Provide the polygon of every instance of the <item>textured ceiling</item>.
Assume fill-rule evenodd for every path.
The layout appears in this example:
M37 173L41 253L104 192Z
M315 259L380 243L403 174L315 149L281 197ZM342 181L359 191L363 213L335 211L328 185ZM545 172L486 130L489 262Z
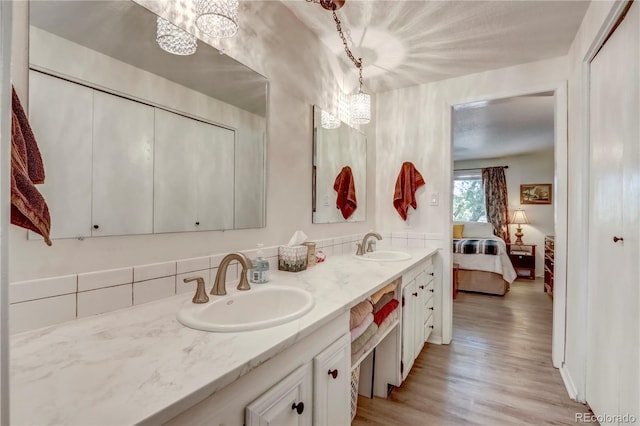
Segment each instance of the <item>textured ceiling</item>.
M453 156L455 161L477 159L494 158L518 155L552 149L554 145L554 97L552 93L536 96L522 96L487 102L481 102L459 106L455 108L453 116Z
M355 55L364 59L364 81L369 90L380 92L563 55L567 53L588 6L588 1L372 1L349 0L337 13L347 31ZM284 4L304 23L313 30L330 49L342 59L347 60L330 12L326 11L319 5L300 0L283 0Z

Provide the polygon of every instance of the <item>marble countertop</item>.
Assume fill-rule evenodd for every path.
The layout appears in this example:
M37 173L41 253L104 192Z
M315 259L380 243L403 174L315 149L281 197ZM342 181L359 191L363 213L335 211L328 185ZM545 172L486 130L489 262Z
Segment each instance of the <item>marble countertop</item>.
M191 294L185 294L130 308L15 335L11 339L11 424L122 425L144 422L161 423L168 420L315 331L420 261L438 251L434 248L406 250L414 255L410 260L394 262L368 262L356 260L350 255L328 257L326 261L299 273L270 271L270 283L306 289L315 296L314 309L299 319L286 324L261 330L232 333L213 333L198 331L182 326L176 319L177 310L185 303L190 303ZM227 291L231 294L235 286L228 285Z

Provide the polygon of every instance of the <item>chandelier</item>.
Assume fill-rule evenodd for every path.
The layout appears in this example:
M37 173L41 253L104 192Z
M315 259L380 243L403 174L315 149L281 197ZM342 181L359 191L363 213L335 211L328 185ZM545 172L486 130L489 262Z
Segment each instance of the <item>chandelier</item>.
M226 38L234 36L238 30L238 14L239 0L195 0L196 12L196 25L199 30L208 35L219 38Z
M346 0L305 0L308 2L320 4L324 9L331 11L336 27L338 33L343 43L345 52L358 70L359 76L359 85L358 92L350 96L350 114L351 122L355 124L366 124L370 122L371 114L371 96L362 90L363 84L362 72L363 64L362 58L355 58L348 45L347 40L343 32L341 22L336 13L336 10L340 9L344 4Z
M178 55L191 55L195 53L197 48L197 41L196 37L171 23L163 18L157 17L157 29L156 40L159 46L164 50L170 53Z

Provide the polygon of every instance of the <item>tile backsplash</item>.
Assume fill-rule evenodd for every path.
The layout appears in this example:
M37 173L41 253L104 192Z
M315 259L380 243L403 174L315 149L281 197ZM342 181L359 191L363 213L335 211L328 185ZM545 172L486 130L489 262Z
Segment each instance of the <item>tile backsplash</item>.
M11 333L17 333L63 322L150 302L178 294L194 292L196 283L192 282L185 284L182 279L198 275L205 280L207 291L210 291L221 261L225 254L216 254L208 256L100 271L10 283L10 297ZM378 247L386 245L401 248L424 247L427 240L441 239L442 235L399 232L381 233L383 240ZM355 253L357 244L364 234L356 234L345 236L316 240L316 250L324 252L328 256ZM264 255L269 260L271 270L277 270L277 246L263 248ZM226 277L229 284L239 279L240 270L238 262L229 263ZM256 257L257 249L241 250L250 258Z

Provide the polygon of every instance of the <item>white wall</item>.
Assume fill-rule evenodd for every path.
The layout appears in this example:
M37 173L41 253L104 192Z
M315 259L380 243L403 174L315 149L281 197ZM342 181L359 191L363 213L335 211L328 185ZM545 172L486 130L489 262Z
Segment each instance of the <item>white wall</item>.
M316 104L335 112L341 91L351 91L355 86L357 75L343 75L335 58L315 35L279 2L244 2L240 2L241 26L239 33L231 39L223 41L208 39L209 44L223 48L228 55L251 67L269 79L267 162L266 227L261 229L182 233L136 236L90 238L83 240L58 240L49 248L39 241L28 241L24 230L13 226L10 232L10 281L25 280L199 256L255 247L255 242L262 242L267 246L285 243L296 229L301 229L313 239L363 232L373 228L374 220L375 133L369 130L367 159L368 169L367 220L363 222L319 225L311 225L312 104ZM25 13L17 13L22 18L15 21L17 32L13 53L13 80L21 99L27 99L27 68L28 24ZM173 7L180 7L178 2L137 1L146 7L176 22L185 18ZM15 7L24 11L29 5L25 2L16 2ZM373 123L364 128L374 129ZM320 7L310 3L308 7Z
M452 185L451 106L477 100L503 98L526 93L536 93L557 85L567 78L568 64L566 56L461 77L377 94L376 155L378 159L376 166L376 224L379 229L397 231L414 230L441 235L443 245L448 248L452 233L450 227L452 211L451 203ZM393 189L402 161L412 161L422 174L426 182L425 188L417 193L418 210L404 223L392 206ZM436 292L436 296L440 301L438 318L451 316L451 300L443 300L444 293L451 290L451 277L448 272L443 274L443 287ZM442 323L438 320L435 325L434 334L442 336L447 343L450 331L442 328ZM444 271L451 271L451 254L445 249L442 253ZM439 192L439 204L433 207L428 203L432 192Z
M588 98L587 94L589 85L587 61L601 42L603 35L609 30L604 26L610 26L613 12L621 6L619 2L607 1L597 1L591 3L570 49L568 57L569 61L568 108L569 116L568 143L568 215L571 219L568 223L567 292L566 327L566 344L564 374L565 380L579 401L585 401L587 326L587 289L588 237L589 183Z
M553 149L540 152L523 155L479 160L459 161L454 163L454 169L491 167L505 165L510 166L504 170L508 188L509 210L511 217L516 209L522 208L525 212L530 223L529 225L522 225L524 244L536 244L536 276L544 276L544 235L554 235L554 214L553 205L520 205L520 185L535 183L554 183L554 156ZM510 225L511 243L515 242L516 225Z

